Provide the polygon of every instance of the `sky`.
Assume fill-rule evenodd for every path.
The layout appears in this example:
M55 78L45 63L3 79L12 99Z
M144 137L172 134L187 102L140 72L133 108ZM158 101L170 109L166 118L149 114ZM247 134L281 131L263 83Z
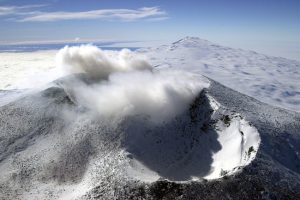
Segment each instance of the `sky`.
M40 41L100 40L125 41L143 41L148 45L172 42L187 36L195 36L228 46L254 50L271 55L300 59L300 0L294 0L184 0L67 0L0 0L0 44L17 42Z

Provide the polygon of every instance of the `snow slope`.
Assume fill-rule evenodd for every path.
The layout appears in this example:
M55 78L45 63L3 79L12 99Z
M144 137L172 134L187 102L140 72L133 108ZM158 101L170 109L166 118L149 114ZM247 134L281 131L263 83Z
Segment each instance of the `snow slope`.
M218 45L205 40L193 37L187 37L168 45L166 45L155 48L147 48L138 50L148 56L153 65L159 67L167 67L184 69L202 74L227 86L235 90L272 105L278 106L292 110L300 111L300 62L283 58L268 56L251 51L230 48Z

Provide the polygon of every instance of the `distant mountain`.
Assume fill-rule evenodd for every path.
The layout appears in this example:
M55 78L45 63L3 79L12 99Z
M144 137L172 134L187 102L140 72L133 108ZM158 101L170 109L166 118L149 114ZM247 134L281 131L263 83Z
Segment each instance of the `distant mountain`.
M273 105L292 110L300 111L300 62L278 57L273 57L257 53L256 52L230 48L218 45L211 42L194 37L187 37L169 45L165 45L155 48L147 48L139 50L147 55L150 59L153 65L160 67L168 67L185 69L199 73L219 82L233 89L267 103Z

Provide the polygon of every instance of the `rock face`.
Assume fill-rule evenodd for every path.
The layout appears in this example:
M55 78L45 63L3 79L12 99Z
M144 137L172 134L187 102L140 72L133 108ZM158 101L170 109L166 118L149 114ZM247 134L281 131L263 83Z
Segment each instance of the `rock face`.
M64 81L58 81L51 87L40 92L28 94L0 107L0 199L300 199L300 159L299 155L300 145L300 114L270 106L234 91L218 83L211 80L210 87L202 91L186 111L167 122L152 124L145 115L132 116L115 120L100 118L89 110L77 104L76 99L70 95L64 86Z

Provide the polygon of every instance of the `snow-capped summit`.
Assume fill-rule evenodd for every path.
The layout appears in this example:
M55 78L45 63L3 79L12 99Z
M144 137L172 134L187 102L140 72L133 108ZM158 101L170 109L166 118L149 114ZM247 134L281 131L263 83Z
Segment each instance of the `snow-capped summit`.
M192 48L194 47L198 47L202 45L210 45L214 44L212 43L207 40L201 39L198 37L192 37L189 36L185 37L177 41L172 43L172 46Z

